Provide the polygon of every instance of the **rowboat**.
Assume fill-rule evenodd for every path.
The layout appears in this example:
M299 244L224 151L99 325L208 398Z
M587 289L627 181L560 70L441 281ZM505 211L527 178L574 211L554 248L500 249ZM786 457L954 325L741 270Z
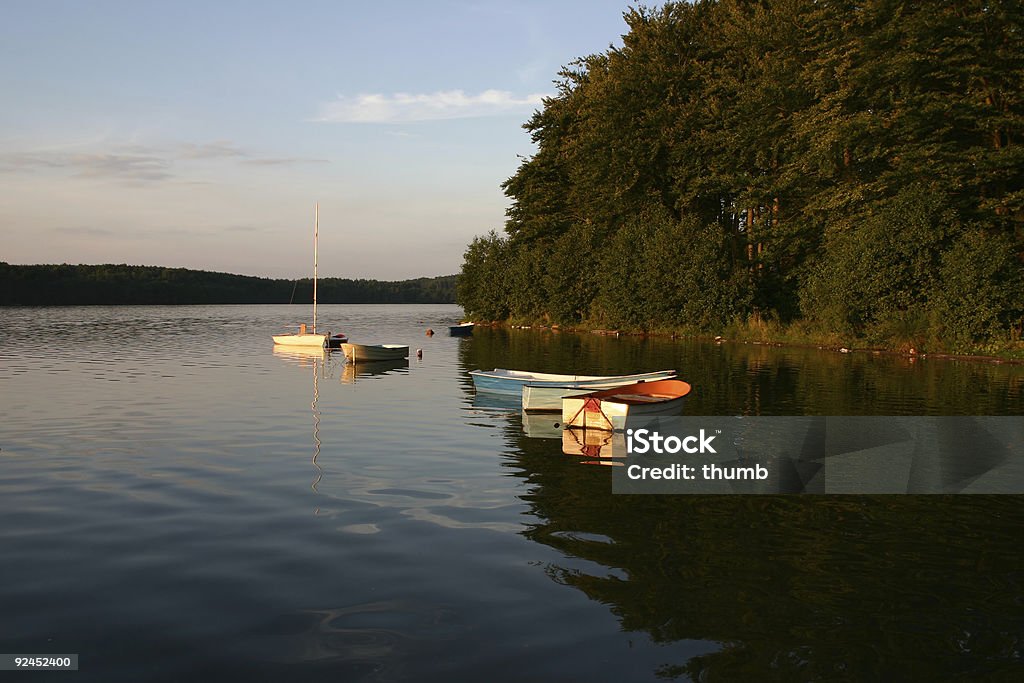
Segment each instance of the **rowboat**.
M478 392L473 394L472 401L472 408L488 412L500 412L513 413L521 411L521 401L520 397L515 395L487 392Z
M684 398L692 389L688 383L673 378L632 384L564 398L562 402L562 422L568 428L580 428L606 430L618 429L627 418L663 415L681 415Z
M533 383L522 385L522 407L524 411L533 412L561 412L563 398L592 392L596 390L613 388L635 383L639 381L634 379L625 379L591 384L586 387L571 385L537 384ZM650 381L675 378L675 373L667 370L665 375L656 378ZM641 382L650 380L639 380Z
M377 345L370 345L347 343L342 343L341 347L346 357L350 362L363 361L374 361L397 360L407 358L409 353L409 346L389 344Z
M592 392L599 389L612 388L622 384L611 384L604 386L596 386L584 388L570 385L553 385L549 386L536 384L527 384L522 386L522 410L529 412L561 412L563 398ZM632 382L623 382L627 384Z
M611 384L616 385L645 381L668 379L676 376L675 370L668 370L621 376L595 376L552 374L504 369L495 369L490 371L478 370L470 372L477 391L511 394L520 396L524 385L528 384L538 386L555 386L596 389L605 388Z
M468 322L453 326L449 326L449 330L450 336L471 336L473 332L474 324L475 323Z

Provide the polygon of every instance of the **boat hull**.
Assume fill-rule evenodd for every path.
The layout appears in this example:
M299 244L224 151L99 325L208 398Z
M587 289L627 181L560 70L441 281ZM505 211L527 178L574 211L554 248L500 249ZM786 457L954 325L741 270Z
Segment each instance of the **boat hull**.
M580 395L602 389L608 389L635 383L635 380L620 380L590 385L585 387L566 385L528 384L522 386L522 407L524 411L533 412L558 412L562 410L562 400L567 397ZM650 380L640 380L640 382L655 381L674 378L674 372L666 376L654 378Z
M409 347L398 345L370 345L343 343L341 347L346 357L350 362L399 360L409 357Z
M308 333L306 334L291 334L273 335L273 340L275 344L286 346L315 347L324 347L327 337L323 334L314 334Z
M453 326L449 326L449 330L450 336L472 336L474 325L472 322L459 325Z
M598 376L564 375L500 369L489 371L477 370L470 372L477 391L509 394L522 396L522 387L527 384L540 387L553 386L569 388L598 389L613 385L627 384L642 381L667 379L675 376L675 370L669 370L620 376Z
M690 391L690 384L677 380L661 380L622 386L605 390L563 398L562 405L562 422L566 428L579 428L611 431L622 426L626 419L639 417L681 415L683 409L685 397Z

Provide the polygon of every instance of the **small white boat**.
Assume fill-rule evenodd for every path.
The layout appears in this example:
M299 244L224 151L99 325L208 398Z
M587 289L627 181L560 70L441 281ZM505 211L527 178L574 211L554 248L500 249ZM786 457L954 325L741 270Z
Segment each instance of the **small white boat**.
M322 349L326 345L327 335L322 333L308 332L305 324L301 324L298 333L294 334L287 334L273 335L273 340L276 345L301 347Z
M377 345L370 345L347 343L342 343L341 347L346 357L350 362L365 361L377 361L398 360L407 358L409 354L409 346L389 344Z
M562 402L562 423L568 428L579 428L605 430L615 430L617 421L621 425L627 417L634 417L681 414L685 396L692 390L689 384L680 380L670 379L637 383L564 398Z
M668 370L620 376L590 376L541 373L497 368L491 371L477 370L470 372L477 391L512 394L520 397L524 385L576 387L587 388L601 388L616 384L626 384L643 380L659 380L677 376L674 370Z
M524 411L533 412L561 412L563 398L591 392L602 389L608 389L633 383L676 378L675 371L666 371L649 380L623 379L617 379L606 382L588 384L585 388L577 385L535 384L525 384L522 388L522 407Z
M474 322L466 322L453 326L449 326L449 330L450 336L471 336L473 332L474 326Z

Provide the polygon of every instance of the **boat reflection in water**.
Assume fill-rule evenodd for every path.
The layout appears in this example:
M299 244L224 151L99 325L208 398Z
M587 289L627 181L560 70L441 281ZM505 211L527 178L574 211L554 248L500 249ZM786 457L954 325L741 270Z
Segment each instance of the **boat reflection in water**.
M596 429L567 429L556 414L529 412L522 409L521 414L523 436L534 439L560 440L562 453L571 456L582 456L582 460L576 461L581 464L622 465L622 461L626 456L626 447L624 435L621 431L614 432Z
M581 461L582 464L595 464L619 466L624 464L620 461L626 457L626 446L624 437L622 432L615 432L593 429L563 429L561 433L562 443L562 452L567 455L576 456L583 456L586 460Z
M656 670L638 663L625 679L717 681L1017 680L1021 662L1022 602L1019 495L624 495L612 493L612 469L576 466L581 462L619 462L614 436L606 446L575 429L562 435L564 442L532 437L534 429L510 413L494 414L491 422L471 422L499 428L509 448L506 472L522 481L522 536L556 553L542 567L552 583L604 606L630 644L647 641L662 648ZM651 366L686 366L696 388L686 410L692 415L848 415L1020 413L1020 378L994 379L1005 367L973 365L951 391L951 378L965 368L926 360L908 373L905 359L737 344L717 346L653 339L627 339L481 328L470 343L459 344L460 370L504 366L557 370L580 358L600 358L605 364L580 369L597 373L627 372L642 359ZM465 400L476 405L472 385L464 382ZM973 393L971 378L986 388ZM620 673L610 665L606 679Z
M342 368L341 381L345 383L354 383L360 379L365 379L388 374L395 374L408 371L409 364L408 359L396 359L394 360L346 362Z
M311 484L311 488L315 493L323 475L323 471L318 461L320 455L322 443L319 437L321 413L317 405L319 398L319 378L328 376L328 368L332 368L341 358L340 354L332 353L330 349L310 347L274 345L273 350L274 355L286 361L304 368L311 368L313 377L312 397L310 406L313 420L312 434L313 448L311 459L315 472L314 478ZM313 513L319 515L319 507Z
M554 439L562 439L563 427L556 414L548 413L536 413L523 410L521 414L524 435L531 438Z
M290 363L304 367L308 367L311 365L321 365L320 361L326 362L332 360L335 354L331 351L322 347L308 346L295 346L275 344L272 350L274 356Z

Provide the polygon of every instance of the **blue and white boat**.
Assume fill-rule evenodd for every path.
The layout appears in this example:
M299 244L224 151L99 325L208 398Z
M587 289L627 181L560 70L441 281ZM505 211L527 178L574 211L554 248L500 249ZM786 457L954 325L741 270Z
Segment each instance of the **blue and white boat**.
M590 388L594 389L623 384L674 378L676 374L674 370L668 370L621 376L595 376L552 374L503 369L498 368L490 371L478 370L470 371L476 391L516 395L521 396L523 386L528 384L532 386L556 386L566 388Z

